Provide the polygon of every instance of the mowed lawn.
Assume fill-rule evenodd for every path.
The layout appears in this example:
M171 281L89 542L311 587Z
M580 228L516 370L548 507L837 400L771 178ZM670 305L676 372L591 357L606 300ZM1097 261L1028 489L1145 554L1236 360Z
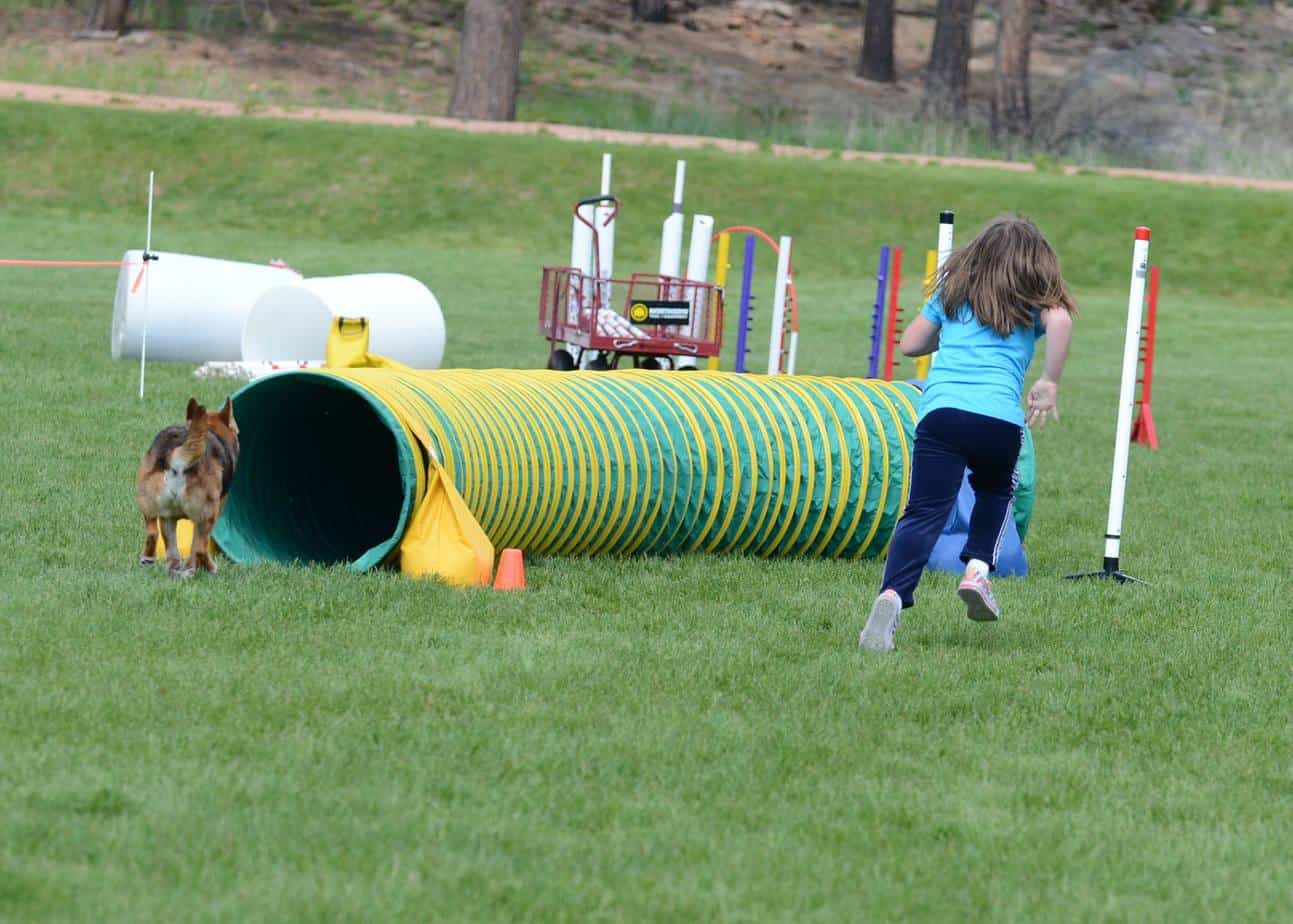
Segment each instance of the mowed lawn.
M154 432L179 418L190 393L212 403L225 393L184 365L151 365L147 398L135 397L137 365L107 355L114 270L0 270L0 920L1050 920L1285 920L1293 903L1293 727L1288 548L1293 541L1293 436L1290 431L1293 197L1117 180L733 157L706 151L689 155L689 208L796 236L804 372L850 374L863 369L877 247L900 243L919 268L940 206L957 207L962 239L998 211L1026 209L1054 239L1084 309L1060 396L1062 421L1038 434L1039 494L1028 546L1033 576L997 585L1006 616L993 626L966 622L948 574L928 579L890 657L862 657L855 647L880 564L714 558L530 560L526 593L462 592L389 574L318 568L225 566L219 575L176 583L135 563L142 536L132 502L134 468ZM596 188L599 149L542 139L467 138L432 132L223 121L0 104L0 257L113 259L141 242L146 169L159 171L155 248L261 261L281 256L308 273L406 271L428 282L444 304L452 366L540 366L545 350L534 326L539 267L568 257L569 203ZM1101 562L1132 228L1154 226L1153 260L1164 268L1155 412L1163 449L1133 447L1123 562L1148 588L1062 580ZM615 150L626 202L619 266L651 269L675 155L659 149Z

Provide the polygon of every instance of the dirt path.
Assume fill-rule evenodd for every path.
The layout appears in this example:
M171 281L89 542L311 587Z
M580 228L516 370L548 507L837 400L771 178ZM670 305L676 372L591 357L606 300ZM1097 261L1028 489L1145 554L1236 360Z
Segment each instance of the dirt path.
M179 111L219 117L247 117L411 127L424 126L474 133L518 135L546 134L563 140L633 145L657 145L680 149L712 148L735 153L756 153L760 148L758 142L700 136L660 134L531 122L489 122L351 109L265 106L248 110L232 102L156 96L58 86L0 81L0 99L14 99L48 103L152 111ZM1066 165L1061 168L1065 174L1094 173L1117 177L1132 177L1172 183L1293 192L1293 181L1162 171L1134 168L1095 168ZM892 161L1001 170L1025 173L1036 172L1034 164L983 159L844 150L839 156L844 160ZM834 155L832 150L788 145L772 145L773 155L825 159Z

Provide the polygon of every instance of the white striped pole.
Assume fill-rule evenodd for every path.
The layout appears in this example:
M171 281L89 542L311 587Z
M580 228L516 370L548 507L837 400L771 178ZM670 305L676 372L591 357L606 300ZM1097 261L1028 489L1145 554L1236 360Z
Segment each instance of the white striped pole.
M1136 230L1132 264L1132 276L1129 297L1116 435L1110 501L1105 550L1105 569L1117 571L1119 562L1121 533L1124 510L1131 427L1134 413L1134 398L1140 334L1147 275L1149 245L1151 233L1149 227L1140 227Z
M797 306L792 304L791 308L792 314L788 320L789 334L789 342L786 369L787 374L794 375L796 370L796 365L798 338L799 333L798 329ZM793 262L793 242L790 237L784 238L786 248L790 253L787 258L786 292L788 296L793 286L793 279L791 275Z
M1148 267L1148 254L1151 233L1149 227L1137 227L1135 236L1124 348L1109 507L1102 572L1083 575L1070 575L1070 577L1108 577L1123 583L1128 582L1145 583L1120 571L1120 547L1128 466L1144 299Z
M149 172L147 209L146 240L143 258L144 289L143 308L143 323L141 335L140 367L139 378L139 398L143 399L145 391L145 379L147 336L149 317L149 264L153 258L151 248L151 238L153 211L154 189L154 171Z

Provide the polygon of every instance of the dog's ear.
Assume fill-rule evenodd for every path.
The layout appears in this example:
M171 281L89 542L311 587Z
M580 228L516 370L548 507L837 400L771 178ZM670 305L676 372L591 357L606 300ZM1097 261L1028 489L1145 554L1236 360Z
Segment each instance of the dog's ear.
M225 402L218 414L218 416L226 426L233 427L234 423L233 411L231 398L227 397Z
M203 409L196 399L191 397L188 402L186 410L186 421L192 421L202 413Z

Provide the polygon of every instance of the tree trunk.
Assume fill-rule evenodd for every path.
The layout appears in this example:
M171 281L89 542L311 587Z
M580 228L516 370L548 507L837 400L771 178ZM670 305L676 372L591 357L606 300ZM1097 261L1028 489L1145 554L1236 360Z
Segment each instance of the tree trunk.
M515 118L521 47L524 31L526 0L468 0L464 13L461 48L448 112L450 116L468 119L509 121Z
M663 23L669 20L668 0L630 0L632 15L634 20L656 23Z
M98 25L99 30L115 32L119 35L125 35L127 28L127 20L130 0L104 0Z
M894 58L895 0L868 0L865 14L863 43L858 73L862 78L879 82L896 82L896 75Z
M935 117L964 121L967 112L971 42L971 31L976 0L939 0L933 45L926 80L922 111Z
M1163 22L1171 18L1177 11L1177 4L1176 0L1152 0L1149 4L1149 10L1152 16L1159 22Z
M1029 61L1033 19L1033 0L1000 0L998 33L994 62L994 90L992 104L992 130L994 137L1000 139L1006 135L1026 139L1031 135L1031 120L1029 78Z

